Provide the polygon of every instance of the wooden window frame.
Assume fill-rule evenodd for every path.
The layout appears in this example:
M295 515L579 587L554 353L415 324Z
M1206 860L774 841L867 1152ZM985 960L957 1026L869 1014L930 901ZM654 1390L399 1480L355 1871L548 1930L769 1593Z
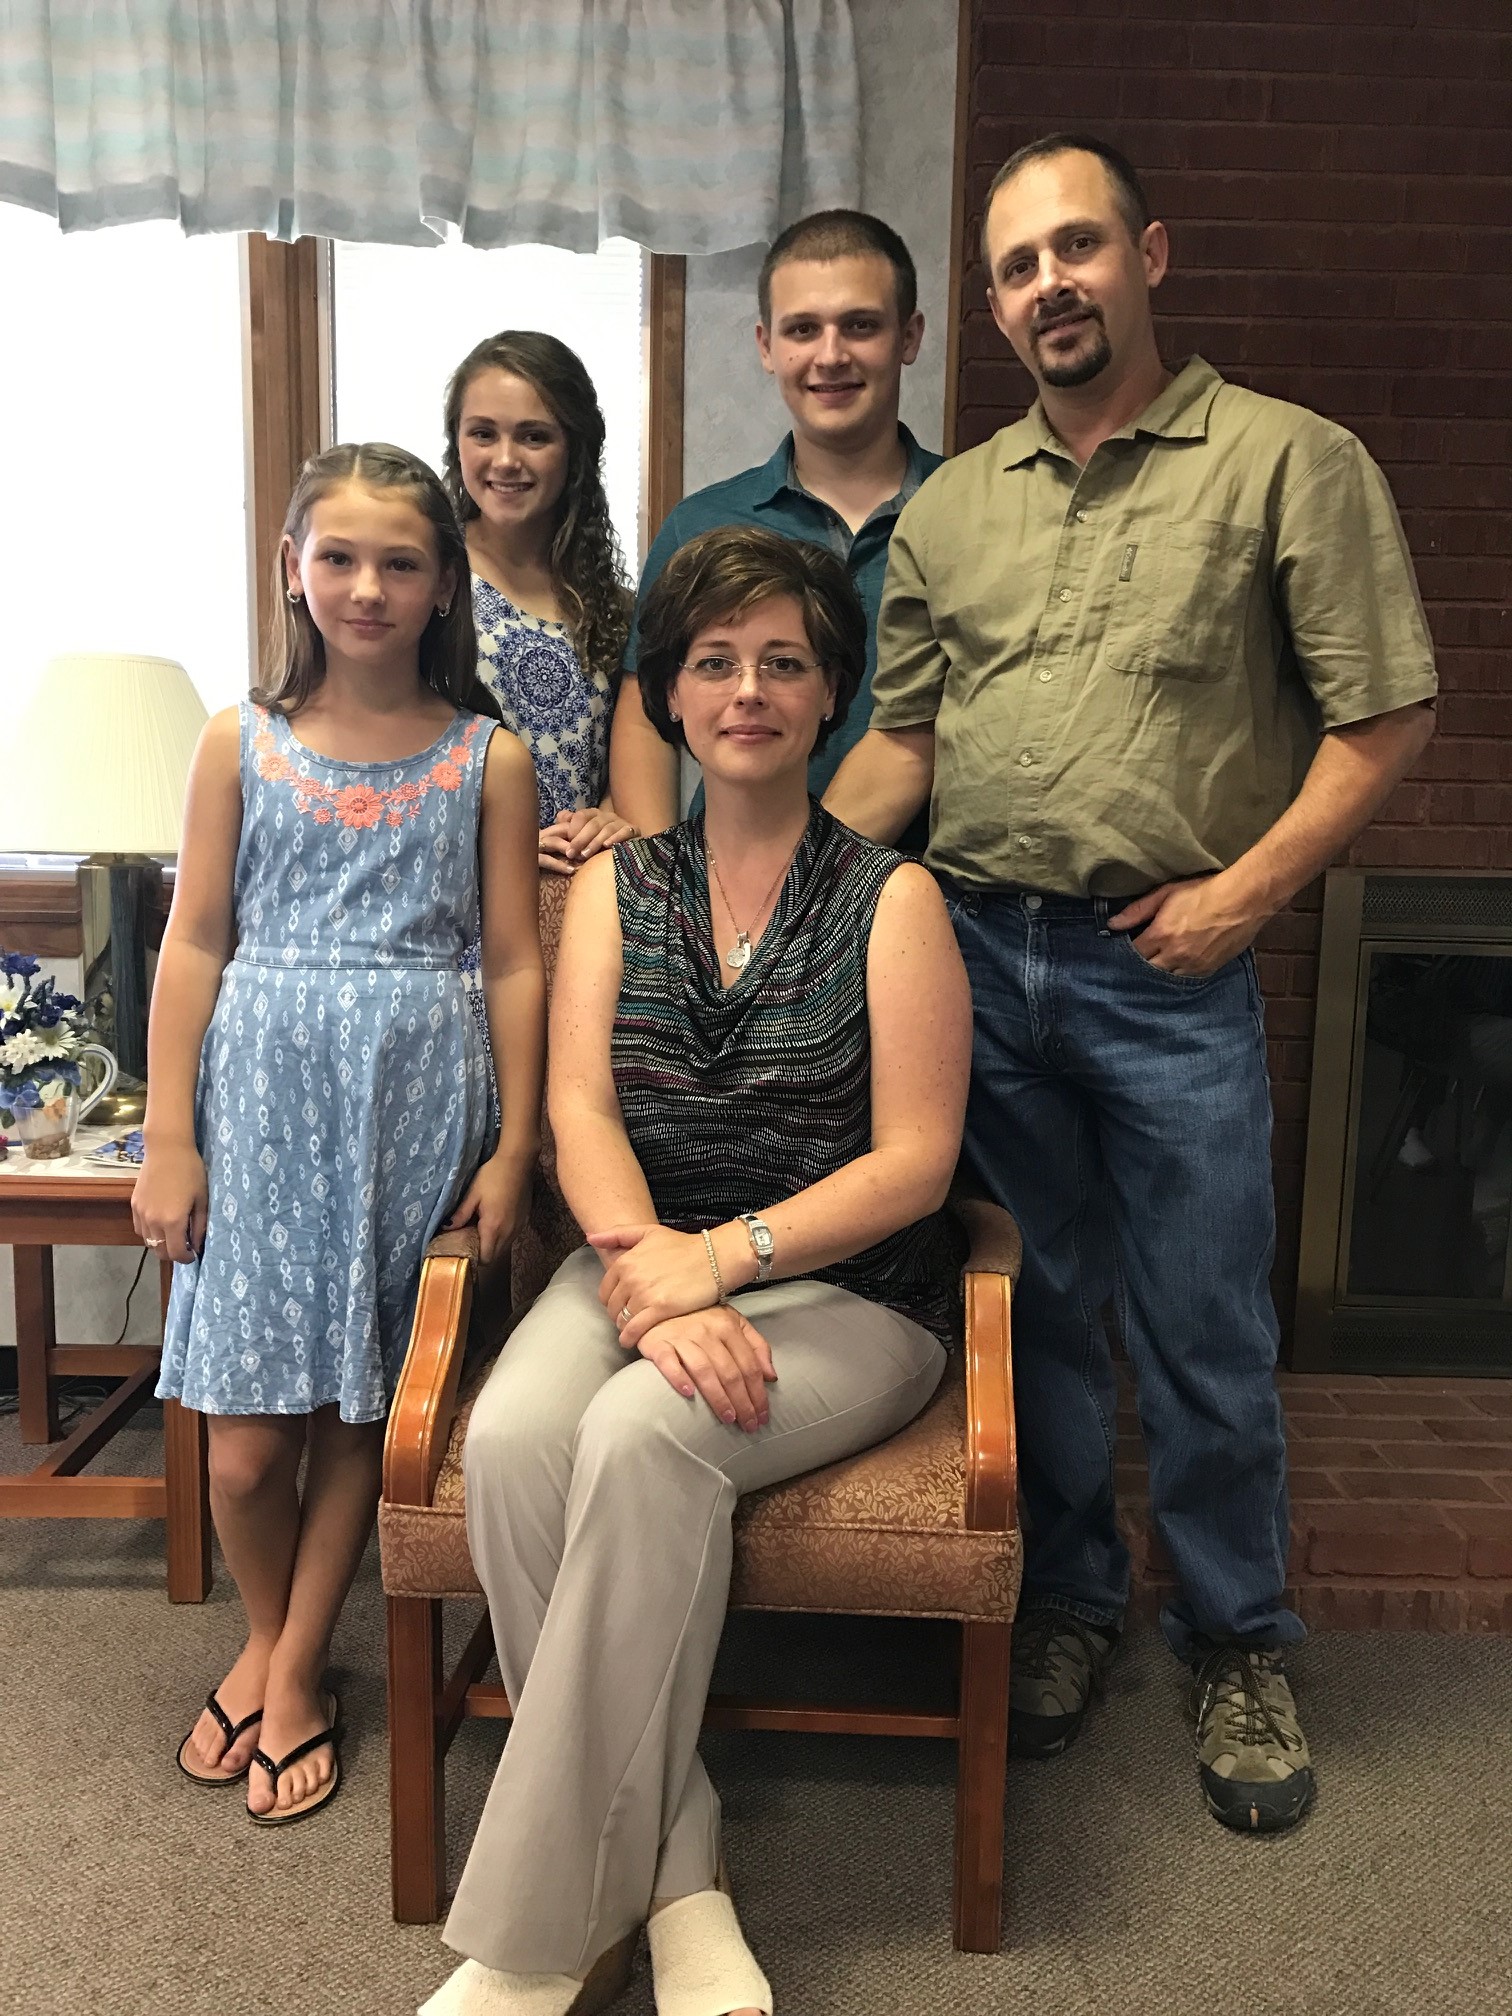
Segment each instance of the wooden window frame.
M303 237L290 245L250 233L241 240L244 429L247 482L247 564L251 574L249 664L258 664L275 596L274 564L286 505L302 462L332 440L331 241ZM682 257L648 256L643 315L644 369L642 531L646 546L683 492L686 263ZM77 957L82 947L77 879L71 871L50 867L0 869L0 945L50 957ZM154 942L161 937L163 912L149 923ZM164 884L164 905L171 892L171 871Z

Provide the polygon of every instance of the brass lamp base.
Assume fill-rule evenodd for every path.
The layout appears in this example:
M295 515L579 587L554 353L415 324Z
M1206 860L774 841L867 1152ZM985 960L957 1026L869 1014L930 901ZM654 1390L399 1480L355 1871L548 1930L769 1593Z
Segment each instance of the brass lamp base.
M148 1003L146 926L149 896L161 881L161 865L140 856L93 856L80 863L77 872L80 893L83 993L100 1040L115 1056L119 1069L118 1082L90 1113L93 1124L121 1128L141 1124L145 1109L146 1039Z
M142 1126L145 1115L146 1084L120 1077L111 1092L102 1098L90 1113L89 1124L113 1131Z

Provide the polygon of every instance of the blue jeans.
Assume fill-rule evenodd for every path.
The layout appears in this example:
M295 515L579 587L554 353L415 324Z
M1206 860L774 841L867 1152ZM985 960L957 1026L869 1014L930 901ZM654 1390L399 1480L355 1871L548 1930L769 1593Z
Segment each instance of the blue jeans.
M965 1150L985 1190L1017 1217L1025 1255L1014 1311L1015 1387L1026 1547L1025 1601L1060 1606L1093 1625L1118 1626L1128 1599L1129 1557L1115 1526L1116 1383L1102 1312L1112 1299L1132 1369L1148 1456L1152 1519L1174 1567L1179 1593L1161 1612L1167 1642L1185 1659L1220 1641L1273 1649L1303 1638L1303 1623L1283 1602L1289 1528L1283 1422L1274 1380L1278 1333L1268 1282L1274 1246L1270 1105L1261 998L1249 953L1200 980L1169 975L1150 965L1131 939L1106 927L1118 903L945 886L972 987L976 1030Z

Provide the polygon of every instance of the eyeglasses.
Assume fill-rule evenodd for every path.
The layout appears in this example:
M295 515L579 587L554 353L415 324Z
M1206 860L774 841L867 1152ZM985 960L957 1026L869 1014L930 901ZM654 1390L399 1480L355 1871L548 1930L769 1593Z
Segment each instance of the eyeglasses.
M679 667L701 683L712 686L734 683L745 670L753 670L761 680L777 685L793 685L814 672L825 669L819 662L786 654L774 654L754 662L738 660L712 652Z

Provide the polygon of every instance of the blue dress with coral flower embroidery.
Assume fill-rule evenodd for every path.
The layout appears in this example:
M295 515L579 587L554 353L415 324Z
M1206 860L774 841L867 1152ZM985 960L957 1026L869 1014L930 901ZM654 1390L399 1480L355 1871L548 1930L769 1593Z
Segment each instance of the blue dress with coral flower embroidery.
M485 749L496 724L462 712L428 750L399 762L355 763L318 756L301 744L284 717L241 703L242 824L234 877L236 943L201 1052L195 1127L209 1177L208 1225L202 1257L175 1270L158 1393L210 1414L304 1414L334 1402L349 1423L384 1419L406 1348L423 1248L456 1204L485 1150L490 1098L489 1062L458 971L462 952L479 934L478 834Z

